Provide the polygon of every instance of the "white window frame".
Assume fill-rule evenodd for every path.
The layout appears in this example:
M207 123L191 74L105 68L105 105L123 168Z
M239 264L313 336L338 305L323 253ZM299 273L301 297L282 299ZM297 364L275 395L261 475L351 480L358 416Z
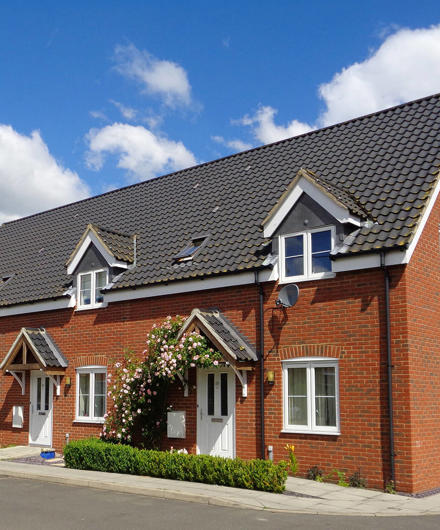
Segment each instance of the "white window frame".
M300 281L311 280L335 277L335 272L330 272L312 273L312 248L311 235L314 233L326 231L330 231L331 235L331 250L334 248L336 239L336 231L334 226L327 226L323 227L305 230L303 231L279 236L279 254L280 258L279 262L280 266L280 283L289 283L293 281ZM304 275L288 276L286 274L285 259L285 238L294 237L296 236L303 236Z
M340 415L339 392L339 364L337 359L333 359L316 357L301 358L282 361L283 375L283 432L288 433L306 433L326 435L340 435ZM317 426L315 422L315 388L314 367L330 367L335 369L335 392L336 414L336 426ZM307 368L307 412L308 420L307 425L296 425L288 423L288 368Z
M100 417L93 416L95 400L95 374L100 373L105 374L104 410L104 415L107 409L107 367L103 366L84 366L76 369L76 377L75 418L75 422L88 423L104 423L104 416ZM89 385L89 408L90 416L79 416L79 409L80 385L80 374L90 374Z
M108 282L109 274L107 268L101 268L103 269L92 270L84 272L78 273L77 278L77 309L81 310L88 309L93 309L103 307L107 305L104 301L99 303L95 303L96 285L96 277L98 273L102 272L106 272L106 285ZM81 305L81 277L91 275L91 303Z

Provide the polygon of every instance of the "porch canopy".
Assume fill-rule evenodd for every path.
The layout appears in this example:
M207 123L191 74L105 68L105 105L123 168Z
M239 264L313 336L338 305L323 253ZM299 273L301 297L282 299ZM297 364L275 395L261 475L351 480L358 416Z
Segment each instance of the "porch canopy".
M179 332L178 339L185 333L196 331L204 335L220 353L225 361L234 371L242 386L242 393L243 397L247 397L247 372L254 369L253 363L257 361L258 357L254 347L244 335L239 332L236 328L219 309L214 308L206 310L195 308L184 324Z
M0 369L5 373L11 374L21 386L23 396L25 392L25 372L32 370L41 370L55 384L57 396L60 391L60 376L64 375L68 362L47 331L43 328L22 328L9 351L4 358L0 365Z

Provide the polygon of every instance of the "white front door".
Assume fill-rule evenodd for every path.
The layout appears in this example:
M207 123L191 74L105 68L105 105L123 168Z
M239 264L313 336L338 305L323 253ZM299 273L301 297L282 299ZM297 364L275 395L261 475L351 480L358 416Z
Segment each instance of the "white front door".
M235 373L230 369L215 368L217 369L199 369L197 375L197 450L199 454L206 454L217 456L234 458L235 452Z
M32 371L30 379L30 412L29 435L29 443L44 446L52 446L52 413L53 391L53 385L50 379L42 371Z

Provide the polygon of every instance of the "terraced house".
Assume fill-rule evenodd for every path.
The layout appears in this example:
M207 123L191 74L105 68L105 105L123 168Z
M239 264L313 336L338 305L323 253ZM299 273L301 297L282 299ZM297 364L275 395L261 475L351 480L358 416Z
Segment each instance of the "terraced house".
M440 95L433 96L228 157L5 224L0 227L0 443L51 445L60 450L66 440L100 434L106 406L106 376L127 348L142 352L148 330L168 315L179 314L187 317L185 327L197 326L221 352L226 361L216 369L189 371L187 379L172 388L173 409L162 445L224 456L286 458L285 443L294 443L302 473L315 464L327 472L336 468L352 473L358 470L371 487L382 487L392 478L401 492L422 492L440 487L440 258L439 233Z

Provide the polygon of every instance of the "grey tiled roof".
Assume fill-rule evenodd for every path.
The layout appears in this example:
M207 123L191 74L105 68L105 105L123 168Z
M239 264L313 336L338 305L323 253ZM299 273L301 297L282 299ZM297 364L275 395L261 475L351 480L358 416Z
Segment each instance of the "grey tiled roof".
M50 335L43 329L24 328L25 333L40 356L49 367L67 367L68 361L56 345Z
M319 184L331 195L337 200L343 204L347 207L349 211L353 213L362 219L367 219L368 215L364 209L356 199L354 195L340 187L329 181L315 174L310 171L306 171L308 175Z
M66 274L65 263L89 223L123 234L137 234L137 265L119 276L112 289L128 288L251 270L261 267L265 259L261 224L301 167L308 168L333 194L339 192L342 200L353 200L373 222L361 228L342 252L357 253L404 247L410 242L438 176L440 160L440 96L436 95L380 112L191 168L2 225L0 229L0 273L15 274L0 290L0 306L61 297L70 281ZM192 260L176 264L174 258L194 236L201 233L209 235L209 239Z
M94 225L92 225L94 230L110 251L117 259L129 263L133 263L134 259L134 241L132 235L123 234Z

